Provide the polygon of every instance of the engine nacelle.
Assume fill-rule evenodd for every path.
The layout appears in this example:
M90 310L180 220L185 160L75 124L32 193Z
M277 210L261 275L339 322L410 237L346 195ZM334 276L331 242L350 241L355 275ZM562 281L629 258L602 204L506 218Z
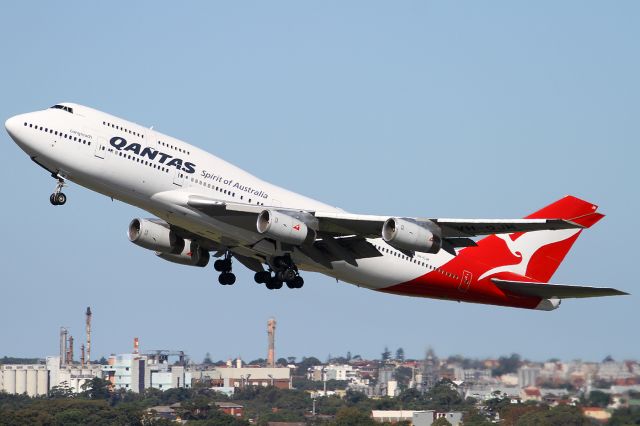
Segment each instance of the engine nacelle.
M542 299L535 309L540 310L547 311L551 311L556 309L560 307L562 300L557 298L552 298L548 299Z
M130 241L137 245L147 249L163 253L180 254L186 247L184 239L177 236L168 228L156 222L145 219L136 218L131 221L128 230L128 236Z
M175 254L156 251L156 255L161 258L168 261L184 265L201 267L205 267L208 263L210 259L210 255L208 251L189 241L190 240L185 240L185 247L181 253Z
M264 210L258 215L257 222L257 231L262 234L284 243L295 245L302 245L307 239L315 236L314 231L310 229L304 222L290 215L274 210Z
M419 223L399 218L389 218L384 223L382 229L382 237L385 242L398 249L414 251L426 253L436 253L441 249L442 243L440 230L437 225L431 222L427 222Z

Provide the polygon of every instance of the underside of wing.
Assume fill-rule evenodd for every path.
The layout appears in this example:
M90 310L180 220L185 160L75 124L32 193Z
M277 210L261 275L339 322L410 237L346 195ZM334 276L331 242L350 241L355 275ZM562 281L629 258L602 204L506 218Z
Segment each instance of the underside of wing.
M564 219L425 219L417 218L417 222L432 222L439 226L442 232L442 238L466 238L494 234L525 232L544 230L554 230L582 228L582 225ZM360 215L347 213L333 213L315 212L314 215L320 220L320 230L336 234L355 234L370 238L380 237L382 226L389 216Z
M458 237L471 237L496 234L527 232L545 230L556 230L582 228L579 224L567 220L559 219L429 219L439 225L442 230L443 237L453 238Z
M506 292L517 296L538 297L544 299L559 298L557 299L576 298L601 297L605 296L628 295L628 293L613 288L554 284L548 284L536 282L532 282L505 280L494 278L491 280L497 287Z

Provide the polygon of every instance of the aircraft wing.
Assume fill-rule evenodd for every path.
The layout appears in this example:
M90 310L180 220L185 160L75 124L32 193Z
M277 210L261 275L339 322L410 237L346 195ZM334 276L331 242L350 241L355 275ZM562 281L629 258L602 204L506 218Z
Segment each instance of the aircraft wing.
M582 225L567 220L557 219L435 219L413 218L418 221L430 220L440 226L443 238L460 239L466 240L471 237L494 234L578 228L582 228ZM350 236L355 235L366 238L380 238L383 223L392 216L366 215L338 212L306 211L318 220L318 227L317 231L334 236ZM257 215L267 207L238 203L231 203L196 195L190 195L188 201L188 205L209 215L218 217L227 216L234 216ZM301 211L296 209L277 207L272 208L281 211Z
M504 280L496 278L490 279L499 289L517 296L526 296L539 297L543 299L547 299L556 298L560 299L571 298L580 298L610 296L621 295L628 295L628 293L612 288L582 286L558 284L550 284L535 282Z
M559 219L459 219L411 218L420 221L431 221L440 226L443 238L466 238L494 234L566 229L577 228L583 228L578 224L570 221ZM314 212L314 216L320 220L320 231L341 234L356 234L372 238L380 236L383 223L391 216L360 215L340 212L334 213Z

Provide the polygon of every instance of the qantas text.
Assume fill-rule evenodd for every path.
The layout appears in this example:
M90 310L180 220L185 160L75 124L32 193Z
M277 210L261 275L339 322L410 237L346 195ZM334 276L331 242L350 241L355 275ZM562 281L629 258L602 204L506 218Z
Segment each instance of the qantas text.
M186 173L193 174L195 171L196 165L189 162L183 162L183 160L179 158L174 158L172 155L161 152L152 148L146 147L143 148L139 143L133 143L129 144L123 137L114 137L110 139L110 145L120 151L130 151L141 157L147 157L148 159L153 161L157 159L158 162L169 167L171 166Z

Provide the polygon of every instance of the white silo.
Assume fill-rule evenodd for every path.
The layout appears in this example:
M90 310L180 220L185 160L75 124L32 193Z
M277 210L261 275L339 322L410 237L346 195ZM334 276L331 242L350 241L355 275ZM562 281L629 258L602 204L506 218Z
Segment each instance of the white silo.
M15 393L19 395L25 393L26 391L26 385L27 373L25 369L21 366L19 366L19 367L16 371L16 378Z
M15 369L11 366L4 370L3 379L4 377L4 390L9 394L16 394L16 373Z
M37 374L37 395L47 395L48 391L48 372L45 366L40 366L43 368L38 369Z
M33 369L38 367L36 366L29 366L26 371L26 391L27 395L32 397L37 395L37 370Z

